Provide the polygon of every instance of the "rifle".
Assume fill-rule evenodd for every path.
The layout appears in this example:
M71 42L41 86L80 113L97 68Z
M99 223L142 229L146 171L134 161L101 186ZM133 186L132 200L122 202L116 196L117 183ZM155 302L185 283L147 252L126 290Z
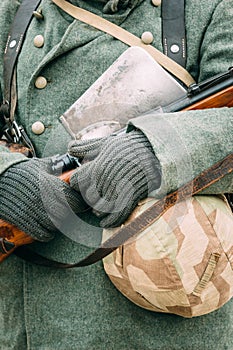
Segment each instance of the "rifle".
M181 98L165 106L153 110L148 112L149 113L159 110L158 111L165 113L194 110L214 108L229 107L233 107L233 67L230 67L228 71L217 75L198 84L196 83L190 85L188 89L186 94Z
M165 106L159 108L153 109L146 113L165 112L163 113L171 112L195 110L212 108L233 107L233 68L229 68L229 70L223 74L219 74L199 84L192 84L188 89L186 94L181 98ZM14 225L11 224L0 219L0 263L12 253L20 246L29 244L34 242L34 239L29 236ZM73 170L66 171L67 167L74 168L78 166L78 162L68 155L59 156L59 161L55 156L54 161L54 167L56 170L57 164L61 165L63 173L59 177L68 183ZM20 152L20 146L15 146L13 143L11 151ZM23 150L25 153L25 149L23 146Z

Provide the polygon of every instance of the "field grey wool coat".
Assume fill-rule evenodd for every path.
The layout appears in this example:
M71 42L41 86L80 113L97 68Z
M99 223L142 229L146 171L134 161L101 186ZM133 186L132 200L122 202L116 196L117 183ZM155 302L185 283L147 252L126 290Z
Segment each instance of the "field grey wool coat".
M178 350L233 350L233 300L217 311L197 318L185 319L177 316L150 312L137 307L118 292L105 274L101 262L89 267L67 270L51 269L30 264L13 255L0 265L0 350ZM17 121L24 126L35 147L38 158L65 152L70 138L59 121L60 116L111 64L126 49L126 45L106 34L70 17L49 0L41 0L43 19L34 17L29 27L17 65L17 86L18 92ZM155 117L154 115L138 117L131 121L131 125L143 131L151 143L160 162L162 171L162 185L153 195L161 195L174 189L181 183L176 169L182 169L182 182L186 181L230 153L233 148L233 110L228 108L167 114ZM218 73L226 71L233 63L233 0L186 0L186 23L188 55L186 68L197 82ZM73 4L89 10L119 25L140 37L143 32L149 31L154 35L153 45L162 51L161 32L161 5L156 6L149 0L130 0L125 8L113 13L103 14L103 8L107 1L95 0L71 0ZM32 248L45 256L67 262L74 262L87 254L92 248L82 240L77 244L58 231L56 237L48 243L38 242ZM0 79L3 87L3 55L10 24L21 1L15 0L0 0ZM101 230L93 224L91 217L88 222L79 220L79 232L86 237L93 237L96 246L101 239ZM24 158L18 154L11 154L1 147L0 152L0 173ZM207 191L214 194L233 191L232 176L228 175ZM36 135L33 125L39 121L44 129L42 133ZM38 46L34 40L40 34L44 45ZM183 167L185 158L191 166ZM162 129L162 124L171 126Z

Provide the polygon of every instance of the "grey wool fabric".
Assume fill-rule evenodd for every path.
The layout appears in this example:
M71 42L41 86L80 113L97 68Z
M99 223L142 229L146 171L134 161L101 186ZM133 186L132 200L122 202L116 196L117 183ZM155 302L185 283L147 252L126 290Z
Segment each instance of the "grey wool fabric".
M7 350L182 350L233 350L233 299L215 312L198 318L186 319L177 316L150 312L133 304L116 290L104 272L102 262L81 269L63 270L51 269L30 264L13 255L0 265L0 350ZM71 138L58 119L127 48L125 44L67 15L49 0L42 0L40 7L44 16L42 20L32 18L17 64L17 84L18 90L17 121L24 126L34 145L39 158L65 153ZM131 130L140 129L150 142L161 167L161 184L153 195L159 196L232 152L233 138L233 108L222 108L161 115L153 114L132 119L127 128ZM233 0L186 0L185 13L187 40L187 69L197 82L227 70L232 64L233 51L232 38ZM31 249L47 257L66 262L75 262L89 253L102 241L102 231L91 212L77 218L71 217L77 232L68 232L69 237L64 236L63 229L56 232L54 238L47 243L39 242L31 245ZM161 28L161 6L154 6L150 0L131 0L128 5L112 13L102 13L107 1L95 0L70 0L74 4L91 11L121 26L139 37L146 31L150 31L154 38L152 45L162 51ZM3 87L3 55L10 25L21 1L1 0L0 5L0 80ZM25 160L22 155L9 153L5 148L0 147L0 173L4 174L12 166ZM216 185L209 188L209 192L215 194L233 190L233 177L229 175ZM41 135L33 134L32 127L37 120L44 124L45 130ZM38 89L35 84L38 77L45 77L47 84L43 89ZM38 34L43 36L44 44L40 47L34 46L34 39Z

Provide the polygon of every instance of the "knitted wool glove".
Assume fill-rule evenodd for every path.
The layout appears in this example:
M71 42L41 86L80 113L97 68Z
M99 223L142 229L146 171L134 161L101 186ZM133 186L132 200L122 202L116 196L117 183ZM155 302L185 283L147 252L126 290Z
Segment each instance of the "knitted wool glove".
M71 187L81 194L84 199L93 209L96 214L102 217L100 224L101 227L114 227L123 223L136 206L140 199L147 197L150 192L159 187L161 180L159 163L153 152L152 147L145 135L139 131L134 131L120 136L111 136L102 140L97 139L86 141L72 141L69 146L69 152L71 155L84 158L84 164L74 172L70 180ZM85 163L85 160L92 160ZM94 159L93 155L98 155Z
M10 167L7 171L2 174L0 178L0 218L13 224L35 239L41 241L48 241L52 239L57 230L64 225L65 220L69 222L69 215L72 211L79 213L86 209L86 205L79 194L73 190L65 183L54 175L49 174L51 160L47 158L43 160L37 159L33 159L22 162Z

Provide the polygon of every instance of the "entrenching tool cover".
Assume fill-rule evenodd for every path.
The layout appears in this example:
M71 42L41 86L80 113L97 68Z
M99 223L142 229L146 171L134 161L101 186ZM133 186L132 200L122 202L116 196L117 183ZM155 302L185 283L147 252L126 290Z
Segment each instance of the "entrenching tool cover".
M144 50L138 47L130 47L116 60L76 102L62 115L60 119L64 126L74 139L89 138L106 136L126 126L128 120L140 115L145 112L157 107L165 105L185 95L186 90L168 73Z

